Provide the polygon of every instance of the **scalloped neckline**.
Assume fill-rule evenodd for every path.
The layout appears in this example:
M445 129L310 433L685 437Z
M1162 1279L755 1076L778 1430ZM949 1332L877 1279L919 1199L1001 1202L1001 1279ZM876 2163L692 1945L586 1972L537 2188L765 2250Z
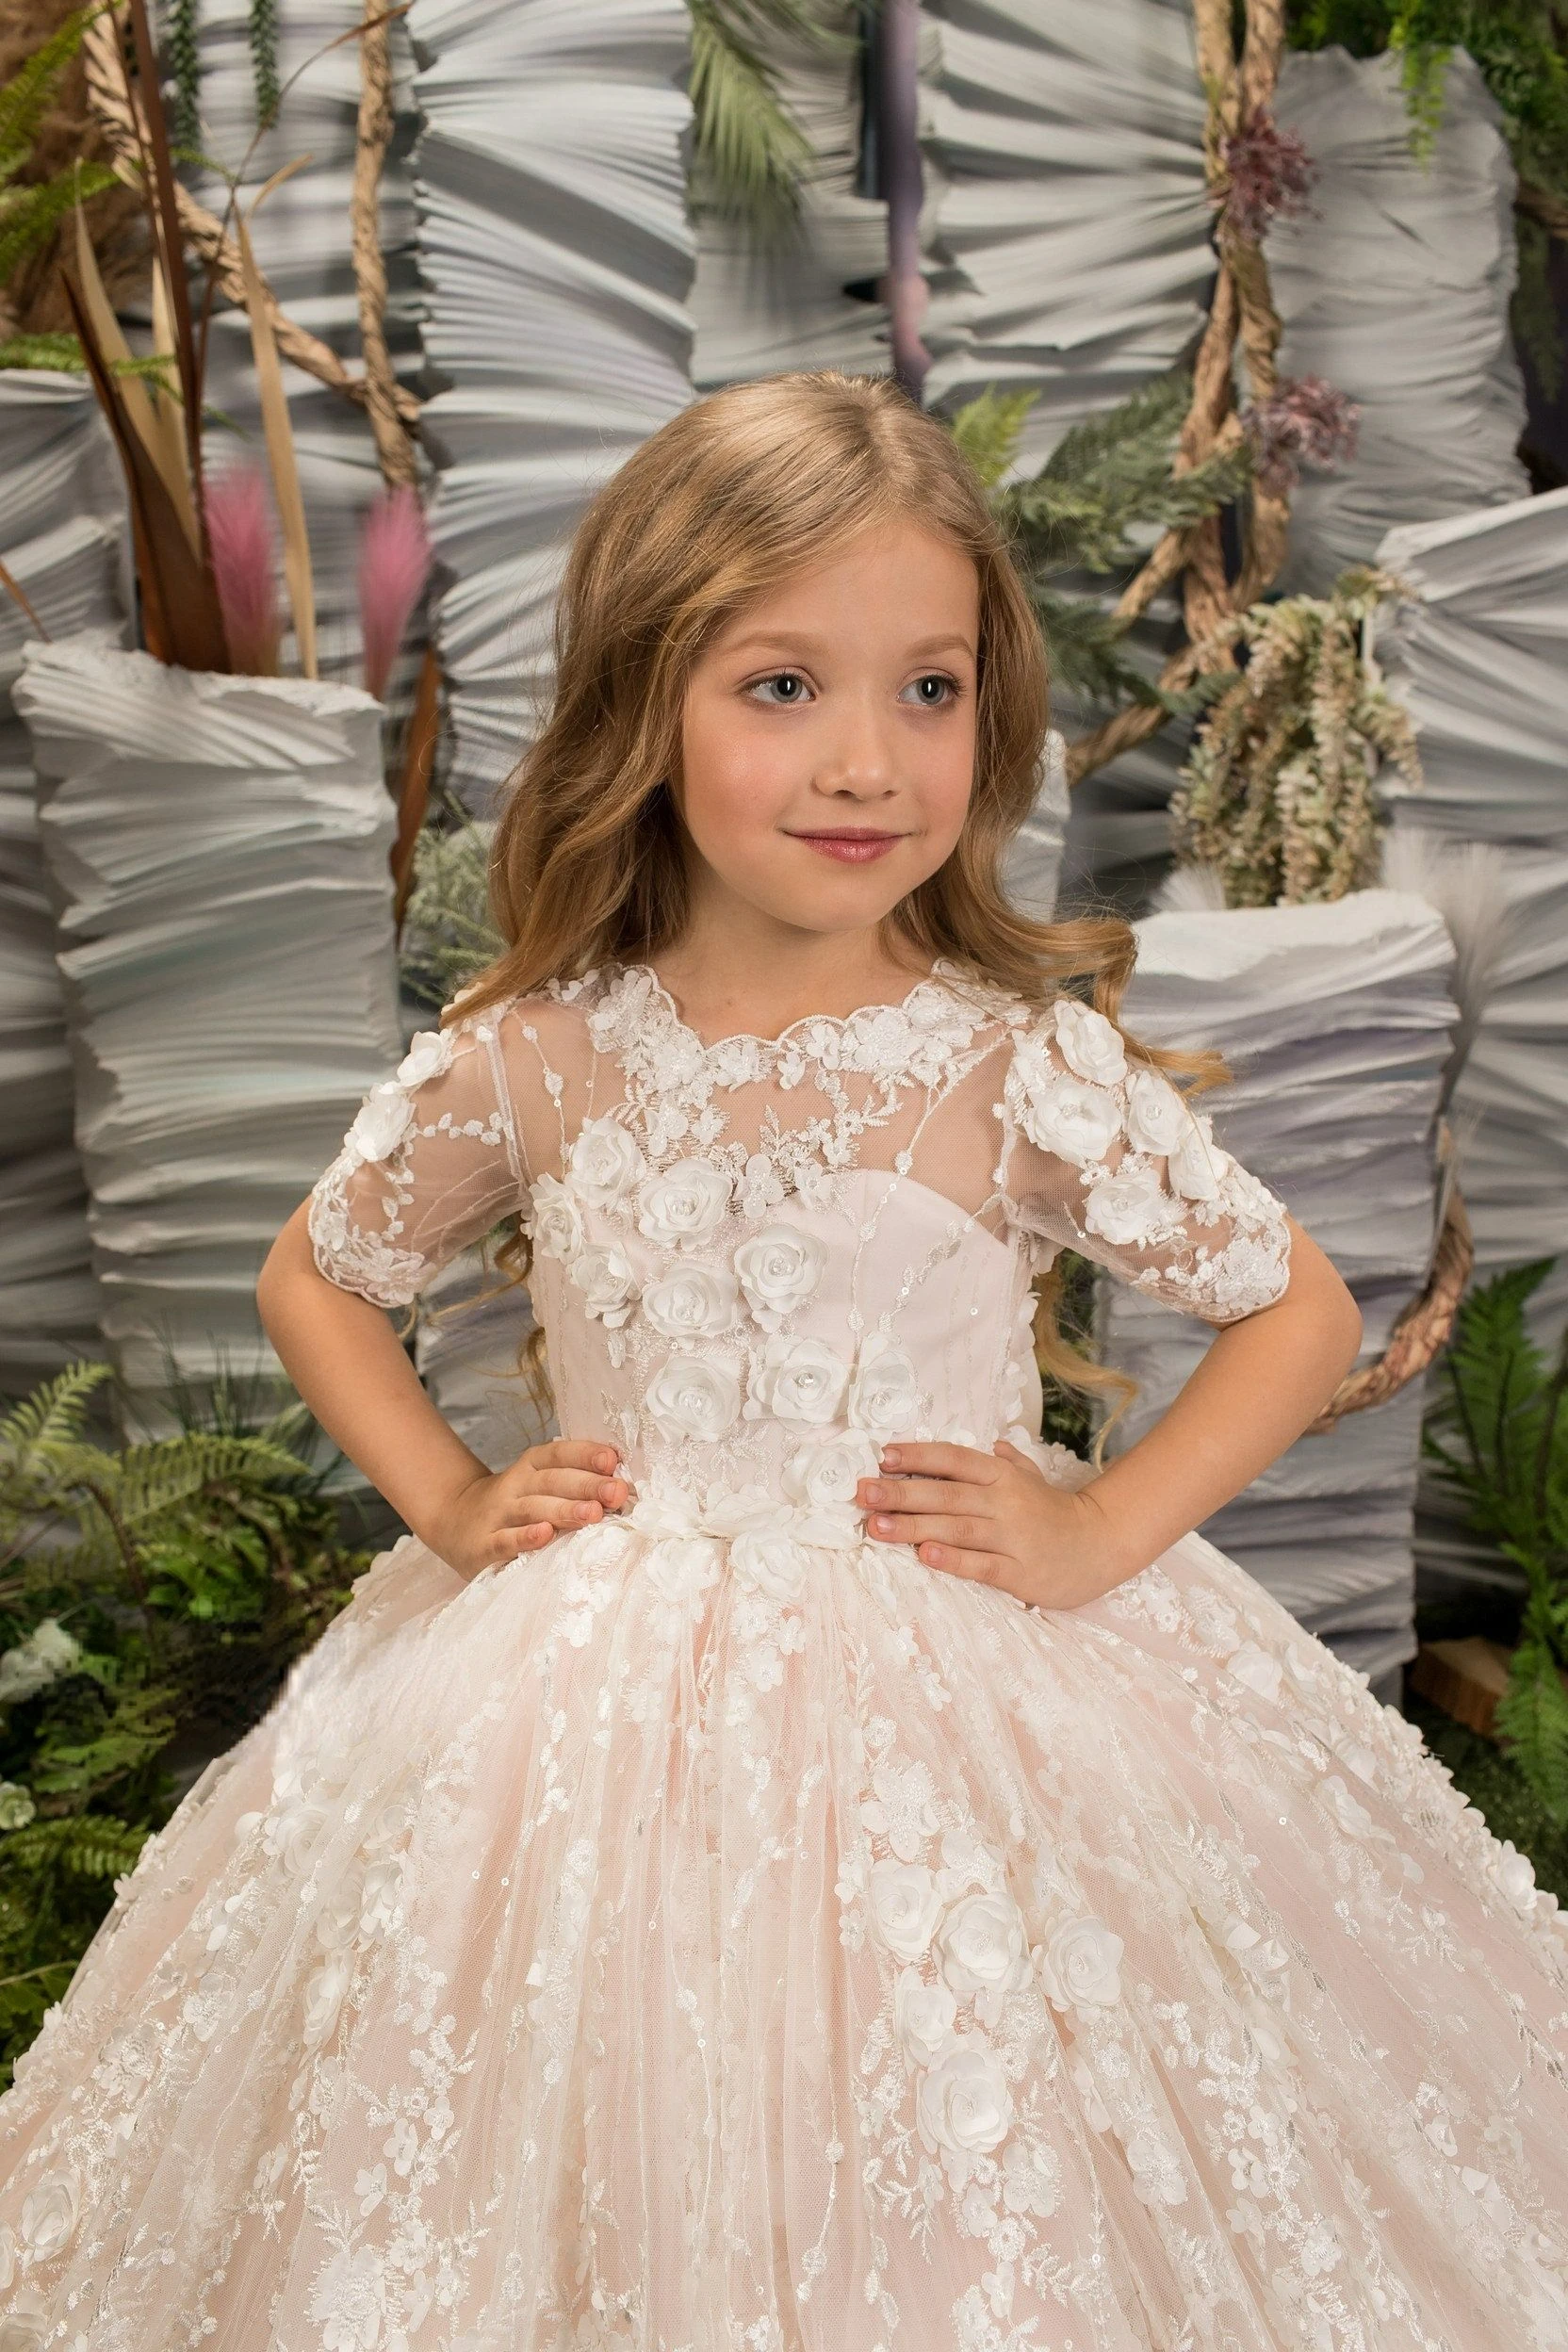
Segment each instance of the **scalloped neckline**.
M938 957L929 972L920 977L898 1002L871 1001L844 1016L812 1012L796 1018L773 1037L750 1031L734 1031L707 1041L684 1017L670 991L646 962L616 963L620 973L644 977L671 1021L706 1057L736 1044L753 1044L772 1052L783 1047L795 1032L810 1026L829 1026L841 1034L868 1015L905 1012L922 992L935 989L951 995L950 980L961 976L949 959Z

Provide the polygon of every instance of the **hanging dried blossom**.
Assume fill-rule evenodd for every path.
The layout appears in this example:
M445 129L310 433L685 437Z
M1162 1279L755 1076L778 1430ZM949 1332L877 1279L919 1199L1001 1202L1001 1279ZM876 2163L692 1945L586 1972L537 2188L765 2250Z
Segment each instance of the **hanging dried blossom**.
M1273 220L1298 218L1310 213L1309 196L1318 170L1298 133L1281 129L1267 107L1259 107L1239 131L1222 139L1220 152L1223 178L1210 190L1210 202L1219 209L1221 231L1247 242L1259 243Z
M1281 378L1275 395L1266 401L1250 404L1240 418L1253 451L1255 478L1263 488L1277 496L1285 496L1295 487L1302 462L1329 469L1355 455L1361 410L1348 396L1320 376L1309 375L1298 380Z
M1237 642L1247 649L1246 666L1207 712L1171 802L1180 862L1217 869L1230 906L1333 901L1378 879L1379 827L1374 784L1380 761L1389 760L1413 788L1423 781L1410 714L1391 698L1364 649L1364 625L1384 598L1409 598L1411 588L1396 576L1367 565L1343 572L1328 598L1298 596L1254 607L1221 627L1202 650L1209 656Z

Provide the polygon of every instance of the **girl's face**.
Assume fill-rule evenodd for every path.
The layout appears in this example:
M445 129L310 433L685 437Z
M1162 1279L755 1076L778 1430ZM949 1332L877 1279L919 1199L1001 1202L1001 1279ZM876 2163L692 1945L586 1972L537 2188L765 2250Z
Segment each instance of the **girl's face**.
M948 858L961 832L973 778L979 585L973 561L948 539L904 520L865 533L821 565L785 580L732 618L709 645L691 675L684 709L680 772L673 792L687 837L695 912L736 900L792 929L847 934L874 924Z

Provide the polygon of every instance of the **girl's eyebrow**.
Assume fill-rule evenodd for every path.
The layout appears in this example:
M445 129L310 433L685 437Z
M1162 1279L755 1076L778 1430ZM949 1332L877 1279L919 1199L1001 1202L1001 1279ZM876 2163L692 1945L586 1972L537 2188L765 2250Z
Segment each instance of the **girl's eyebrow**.
M839 642L808 631L780 629L760 630L735 640L723 649L729 656L754 649L823 652ZM975 658L975 648L968 636L956 631L926 637L905 648L905 658L913 659L957 650Z

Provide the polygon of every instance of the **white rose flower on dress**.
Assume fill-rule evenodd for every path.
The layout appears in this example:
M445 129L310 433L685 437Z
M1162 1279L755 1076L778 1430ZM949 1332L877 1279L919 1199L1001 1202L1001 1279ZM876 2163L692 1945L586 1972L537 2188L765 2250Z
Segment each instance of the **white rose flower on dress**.
M1056 1040L1063 1058L1075 1076L1101 1086L1114 1086L1125 1077L1127 1066L1123 1041L1115 1025L1095 1008L1075 999L1064 998L1056 1002L1054 1025Z
M400 1086L412 1089L450 1069L455 1055L455 1040L451 1031L436 1030L416 1033L412 1038L407 1051L396 1072L396 1081Z
M668 1359L653 1377L645 1395L645 1409L662 1436L671 1440L688 1436L710 1443L723 1435L741 1414L741 1393L736 1369L727 1361L676 1356Z
M1228 1155L1213 1142L1209 1122L1193 1116L1184 1136L1168 1158L1168 1179L1173 1190L1188 1200L1208 1201L1218 1198L1223 1179L1231 1164Z
M0 2224L0 2293L9 2288L16 2275L18 2243L14 2230L8 2224Z
M1039 1149L1081 1167L1100 1162L1121 1131L1121 1113L1115 1097L1101 1087L1072 1078L1048 1075L1034 1083L1027 1071L1020 1072L1016 1064L1006 1083L1014 1100L1014 1112L1020 1128Z
M543 1174L531 1185L531 1227L534 1255L564 1261L570 1259L582 1245L582 1228L578 1205L570 1190L553 1176Z
M617 1328L625 1323L631 1313L635 1284L630 1266L620 1247L613 1245L592 1245L580 1250L570 1263L570 1281L583 1293L587 1315L601 1318L608 1329Z
M1127 1135L1135 1149L1155 1155L1168 1154L1181 1142L1191 1122L1191 1115L1177 1089L1159 1073L1146 1067L1134 1070L1127 1083L1128 1109Z
M870 1872L868 1891L873 1920L884 1945L902 1962L912 1963L924 1955L942 1914L941 1899L932 1871L922 1863L905 1863L890 1858L874 1864Z
M1049 2218L1054 2212L1060 2197L1061 2164L1051 2147L1042 2143L1031 2148L1016 2137L1008 2144L1002 2161L1004 2203L1010 2213L1032 2213L1040 2218Z
M895 1984L895 2025L908 2056L918 2066L928 2066L938 2059L953 2039L957 2004L953 1992L943 1982L927 1985L914 1967L905 1966Z
M719 1572L719 1548L710 1539L697 1535L664 1538L652 1546L645 1564L645 1574L663 1600L678 1607L694 1600L716 1582Z
M21 2241L36 2261L50 2260L68 2244L76 2227L78 2215L78 2192L74 2177L64 2172L51 2172L42 2176L24 2201L20 2217Z
M389 1081L370 1089L348 1133L345 1145L361 1162L379 1163L389 1157L405 1135L414 1119L413 1107L401 1086Z
M1240 1644L1225 1661L1225 1672L1270 1702L1278 1700L1282 1679L1282 1669L1279 1659L1257 1644L1250 1641Z
M574 1191L580 1200L596 1207L610 1208L624 1195L644 1172L643 1155L628 1129L611 1115L584 1121L567 1157Z
M1040 1977L1046 1995L1058 2010L1112 2006L1120 1999L1119 1964L1124 1948L1123 1941L1098 1917L1088 1916L1061 1923L1051 1937L1040 1956Z
M266 1840L270 1853L280 1858L293 1874L302 1876L328 1826L327 1809L319 1804L307 1801L289 1805L274 1817L268 1828Z
M662 1247L693 1244L706 1239L718 1228L728 1209L731 1192L730 1179L711 1162L693 1156L675 1163L644 1183L637 1196L637 1223L649 1241Z
M743 1588L759 1593L771 1602L786 1604L800 1598L809 1566L809 1555L803 1545L784 1531L758 1529L742 1532L731 1541L729 1559L732 1571Z
M1147 1241L1177 1214L1152 1170L1131 1170L1102 1179L1088 1191L1084 1212L1085 1227L1115 1246L1129 1246Z
M726 1272L694 1265L678 1265L674 1270L646 1285L642 1296L642 1310L645 1320L662 1336L672 1339L696 1339L713 1336L732 1328L737 1315L738 1289L734 1277Z
M837 1433L797 1450L784 1466L781 1484L793 1508L793 1529L800 1540L811 1545L855 1551L867 1545L863 1515L855 1498L858 1479L878 1475L879 1458L876 1446L865 1432L851 1430Z
M849 1379L848 1366L825 1341L801 1337L776 1337L770 1340L752 1370L748 1383L747 1418L771 1417L824 1425L837 1420Z
M40 2352L50 2328L47 2309L41 2296L28 2289L15 2299L7 2314L0 2321L0 2352Z
M887 1436L907 1433L918 1422L921 1396L918 1373L909 1356L885 1333L873 1333L862 1343L849 1394L848 1417L853 1425Z
M305 1983L302 2039L307 2048L317 2048L329 2037L335 2024L352 1973L353 1957L351 1952L339 1952L332 1953L312 1974Z
M367 1938L384 1936L396 1925L400 1916L403 1867L400 1857L394 1856L369 1865L366 1871L362 1889L359 1933Z
M362 1888L359 1879L351 1879L339 1886L318 1913L315 1924L318 1940L327 1951L335 1951L351 1943L358 1933L362 1905Z
M1524 1914L1534 1911L1538 1895L1533 1866L1529 1857L1518 1851L1511 1840L1502 1840L1488 1865L1488 1874L1507 1900Z
M956 2037L956 2043L922 2079L917 2099L917 2120L922 2141L929 2153L968 2160L988 2154L1004 2140L1012 2119L1012 2099L998 2055L983 2035L972 2032Z
M766 1331L777 1331L783 1319L816 1290L823 1268L823 1250L815 1237L804 1230L782 1222L768 1226L735 1250L732 1264L754 1316Z
M1029 1946L1022 1916L1016 1903L1006 1892L977 1892L960 1899L946 1915L937 1940L939 1962L945 1981L956 1994L984 1998L990 2012L983 2021L995 2023L1002 1997L1025 1985L1030 1976Z
M1331 1774L1319 1787L1319 1796L1341 1828L1350 1837L1364 1838L1374 1829L1373 1816L1351 1793L1339 1774Z

